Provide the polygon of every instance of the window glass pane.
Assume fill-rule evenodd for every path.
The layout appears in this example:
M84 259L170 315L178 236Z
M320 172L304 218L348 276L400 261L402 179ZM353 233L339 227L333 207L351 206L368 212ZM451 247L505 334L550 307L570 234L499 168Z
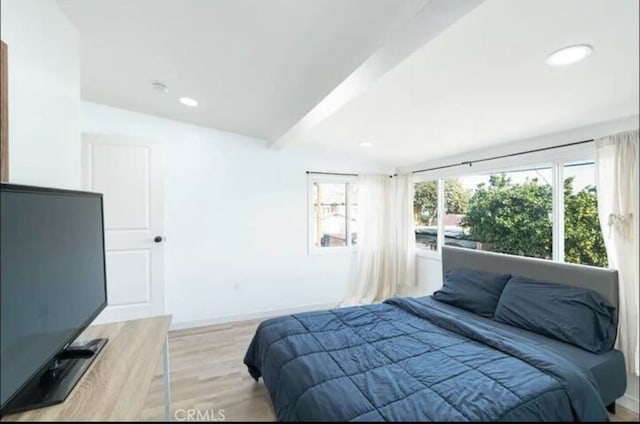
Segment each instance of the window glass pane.
M357 184L350 184L350 193L348 201L349 201L351 205L350 215L351 227L350 225L351 237L351 246L357 246L358 226L358 208L359 190Z
M445 244L475 249L548 259L552 259L552 171L550 167L536 168L491 175L480 175L452 178L445 181L445 199L447 213L445 217Z
M577 162L564 165L564 202L565 206L564 215L565 237L565 262L607 267L608 261L598 216L597 201L597 194L595 180L595 168L593 162Z
M314 240L315 247L328 247L347 246L346 229L346 191L347 185L343 183L322 183L314 182L313 189L313 206L312 217Z
M468 209L472 191L471 189L464 186L460 178L449 178L445 180L445 199L444 236L446 245L450 245L462 247L476 248L476 243L465 239L465 232L462 226L462 221Z
M414 207L414 220L416 224L415 235L416 233L416 247L431 250L437 250L438 216L437 200L438 184L437 180L423 182L415 184Z

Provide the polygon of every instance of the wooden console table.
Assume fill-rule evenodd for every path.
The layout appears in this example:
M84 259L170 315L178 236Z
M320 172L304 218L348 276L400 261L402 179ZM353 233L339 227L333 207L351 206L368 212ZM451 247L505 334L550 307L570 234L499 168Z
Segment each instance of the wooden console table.
M108 342L90 367L64 402L56 405L6 416L2 420L31 421L35 420L58 421L111 420L140 420L142 409L162 350L164 357L165 408L166 419L171 420L168 343L167 334L171 319L171 315L149 318L119 322L88 327L78 339L109 338Z

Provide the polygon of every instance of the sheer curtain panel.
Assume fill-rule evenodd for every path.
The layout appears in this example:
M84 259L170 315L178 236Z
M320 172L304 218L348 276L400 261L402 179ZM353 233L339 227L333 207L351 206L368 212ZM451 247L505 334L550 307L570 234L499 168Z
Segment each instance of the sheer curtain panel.
M599 218L603 233L610 267L617 269L619 274L619 291L620 297L618 348L624 353L628 373L639 375L639 297L640 291L638 233L638 198L640 189L638 179L638 156L639 144L638 129L616 134L596 140L597 159L596 170Z
M413 185L412 174L408 175L398 175L391 178L387 175L363 175L358 178L359 194L358 250L356 264L352 278L352 286L344 305L366 304L386 299L396 294L397 287L402 284L415 284L415 240L413 218Z

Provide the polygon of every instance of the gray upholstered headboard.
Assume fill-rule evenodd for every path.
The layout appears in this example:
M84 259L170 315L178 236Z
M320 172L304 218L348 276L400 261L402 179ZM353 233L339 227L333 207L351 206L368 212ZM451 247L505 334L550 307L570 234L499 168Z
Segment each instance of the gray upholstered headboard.
M522 276L550 282L555 282L593 290L601 294L618 309L618 274L617 270L572 264L555 262L547 260L502 254L448 246L443 246L442 251L443 278L449 269L464 268L482 271L501 273L509 273L516 276Z

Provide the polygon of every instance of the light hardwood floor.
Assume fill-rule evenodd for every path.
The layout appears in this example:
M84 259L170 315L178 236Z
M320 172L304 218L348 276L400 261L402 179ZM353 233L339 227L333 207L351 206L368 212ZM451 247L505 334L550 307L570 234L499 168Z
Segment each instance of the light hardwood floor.
M220 409L224 410L226 420L274 421L275 417L268 394L261 380L258 384L250 377L242 360L259 322L258 320L169 332L171 386L172 394L172 410L174 414L179 410L196 409L216 415ZM164 419L164 393L161 362L157 368L157 376L152 381L143 415L144 419Z
M224 410L224 417L230 421L274 421L275 417L267 392L261 380L257 383L250 377L242 360L259 321L242 322L169 332L170 348L170 362L172 389L172 409L174 413L185 414L187 409L196 409L215 418L220 409ZM164 393L161 361L159 362L149 392L143 414L143 419L154 420L164 420ZM611 421L638 421L638 415L618 406L617 415L610 415Z

